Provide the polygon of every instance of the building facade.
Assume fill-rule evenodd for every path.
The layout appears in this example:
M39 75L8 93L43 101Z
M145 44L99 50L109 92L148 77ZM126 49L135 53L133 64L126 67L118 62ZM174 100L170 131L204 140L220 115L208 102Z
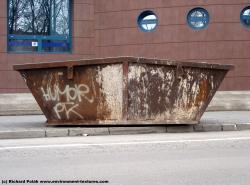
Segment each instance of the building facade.
M0 0L0 75L0 93L16 93L29 92L20 75L11 68L13 64L35 63L78 59L123 56L131 56L155 58L166 58L176 60L228 64L234 64L236 70L229 72L219 90L241 91L250 89L250 0L124 0L22 0L23 4L18 4L20 0Z

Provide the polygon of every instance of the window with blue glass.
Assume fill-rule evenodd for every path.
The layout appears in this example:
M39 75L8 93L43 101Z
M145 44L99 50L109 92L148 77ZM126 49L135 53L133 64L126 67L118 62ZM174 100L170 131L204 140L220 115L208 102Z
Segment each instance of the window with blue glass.
M153 11L148 10L143 12L138 16L137 22L139 27L141 31L147 32L151 32L155 30L158 24L158 19L156 15Z
M247 27L250 28L250 6L249 6L245 8L241 11L240 20L241 18L241 23Z
M195 8L191 10L190 10L187 16L187 22L189 26L193 29L198 29L196 30L204 29L208 26L209 22L209 14L207 10L203 8L197 7L199 8Z
M70 0L8 0L8 52L36 52L57 53L70 52L71 48L71 7Z

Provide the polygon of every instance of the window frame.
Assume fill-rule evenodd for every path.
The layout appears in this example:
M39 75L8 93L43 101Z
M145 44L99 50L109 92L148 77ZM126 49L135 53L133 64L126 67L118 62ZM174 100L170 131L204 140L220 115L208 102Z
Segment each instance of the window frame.
M10 34L9 31L9 18L10 20L9 13L10 10L9 7L10 0L7 0L7 22L6 20L7 28L7 53L16 54L68 54L72 53L72 27L73 5L73 1L71 0L69 0L69 34L68 36L64 35L22 35ZM16 51L11 51L9 45L10 39L14 39L31 40L37 40L38 44L38 50L36 51L24 51L26 50L20 51L22 50ZM54 51L50 52L46 51L43 51L42 46L42 42L47 40L62 41L68 41L69 45L69 50L67 51Z
M187 16L187 23L190 28L194 30L202 30L208 28L210 21L210 17L209 13L205 8L199 7L195 7L188 11ZM196 10L201 10L206 13L207 17L206 19L207 23L206 22L205 26L201 27L195 27L195 26L191 24L191 22L190 15ZM197 19L196 17L195 19ZM202 17L201 19L203 19Z

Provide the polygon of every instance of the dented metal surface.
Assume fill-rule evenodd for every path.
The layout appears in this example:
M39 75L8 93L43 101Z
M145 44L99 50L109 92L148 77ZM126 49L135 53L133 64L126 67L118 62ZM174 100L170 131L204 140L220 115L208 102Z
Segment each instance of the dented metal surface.
M34 64L18 65L13 67L20 72L46 117L49 125L86 125L91 124L95 125L100 124L114 125L125 124L194 124L198 122L226 74L233 66L229 65L225 65L201 63L179 62L164 60L151 59L126 57L72 61Z

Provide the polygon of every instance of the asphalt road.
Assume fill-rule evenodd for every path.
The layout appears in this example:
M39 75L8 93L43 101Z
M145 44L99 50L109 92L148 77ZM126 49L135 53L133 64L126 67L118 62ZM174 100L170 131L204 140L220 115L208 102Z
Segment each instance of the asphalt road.
M174 134L160 134L113 136L80 137L68 138L52 138L30 139L8 140L0 140L0 184L6 180L38 180L39 184L41 180L80 180L109 181L108 184L145 185L242 185L250 185L250 131L241 131L239 132L221 132ZM16 183L7 183L10 184L18 184Z

